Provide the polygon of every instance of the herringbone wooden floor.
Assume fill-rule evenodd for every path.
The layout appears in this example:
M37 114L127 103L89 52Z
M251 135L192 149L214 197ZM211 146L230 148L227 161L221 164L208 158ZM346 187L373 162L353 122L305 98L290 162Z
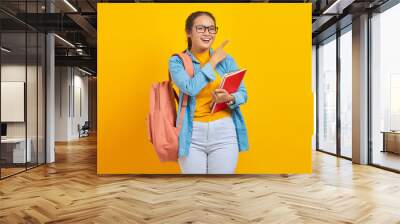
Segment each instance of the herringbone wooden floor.
M0 181L0 223L212 223L368 223L375 224L400 223L400 175L368 166L353 165L352 162L317 152L313 155L314 173L310 175L243 175L226 177L216 176L208 177L190 176L134 176L130 175L110 176L96 176L96 140L94 136L79 141L57 145L56 163L40 167L4 180Z

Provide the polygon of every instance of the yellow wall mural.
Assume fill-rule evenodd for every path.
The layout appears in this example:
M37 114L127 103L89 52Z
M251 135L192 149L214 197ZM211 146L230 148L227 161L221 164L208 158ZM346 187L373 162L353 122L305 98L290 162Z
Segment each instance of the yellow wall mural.
M210 11L215 17L219 28L214 47L218 47L224 40L230 40L224 50L234 58L239 67L248 69L244 81L247 89L248 101L241 108L247 127L250 147L248 151L240 152L236 174L290 173L311 173L311 161L313 122L313 107L311 61L311 4L227 3L214 4L194 3L126 3L116 4L98 3L98 137L97 170L99 174L169 174L180 173L179 166L173 162L160 163L147 137L146 116L149 110L149 91L152 83L168 79L168 61L172 54L185 50L186 46L185 21L188 15L195 11Z

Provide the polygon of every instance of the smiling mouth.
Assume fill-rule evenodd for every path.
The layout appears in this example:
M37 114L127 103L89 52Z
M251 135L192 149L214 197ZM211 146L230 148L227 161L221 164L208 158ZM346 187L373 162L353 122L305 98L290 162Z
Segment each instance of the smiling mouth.
M211 42L212 38L207 38L209 37L206 38L205 36L204 38L200 38L202 42L207 44Z

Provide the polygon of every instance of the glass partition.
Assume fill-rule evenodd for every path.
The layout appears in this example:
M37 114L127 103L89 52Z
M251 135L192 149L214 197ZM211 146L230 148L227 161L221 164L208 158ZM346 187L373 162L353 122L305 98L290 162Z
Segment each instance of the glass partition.
M27 58L26 47L26 32L14 32L4 33L1 34L1 45L2 49L1 56L1 107L0 105L1 115L2 134L1 141L1 172L2 178L26 170L26 162L31 162L30 142L27 142L26 135L27 131L26 112L26 92L27 88L26 81L27 69L26 62Z
M46 57L45 46L46 43L45 34L33 27L15 18L13 13L4 13L4 11L0 11L0 45L1 49L0 66L0 79L1 83L0 87L1 99L0 110L1 132L0 157L0 177L1 179L39 165L45 163L45 61ZM33 13L42 13L45 1L0 1L0 7L15 10L15 16L21 16L24 12Z
M38 102L37 109L37 129L38 127L37 142L38 151L37 160L38 164L44 164L46 159L45 142L45 99L46 99L45 95L46 91L45 90L46 86L45 82L46 80L45 76L46 54L45 49L46 41L44 33L38 33L38 59L37 70L38 74L37 79L37 88L38 92L37 101Z

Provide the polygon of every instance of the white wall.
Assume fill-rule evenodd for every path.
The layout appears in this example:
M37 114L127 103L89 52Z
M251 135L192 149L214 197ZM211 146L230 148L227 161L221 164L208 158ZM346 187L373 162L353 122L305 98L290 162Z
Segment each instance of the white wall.
M10 64L6 65L2 65L1 68L1 81L18 81L25 82L26 68L24 63L24 65L14 64ZM7 137L25 137L25 123L23 122L10 122L12 123L7 123ZM32 67L28 67L28 71L32 69ZM1 110L7 109L5 108L1 108ZM32 74L29 71L28 74Z
M2 107L1 114L1 122L24 122L25 120L24 116L24 112L25 104L24 106L25 98L25 82L7 82L1 81L1 109Z
M67 67L56 67L55 70L55 141L68 141L68 127L69 129L68 122L69 112L68 110L69 106L68 102L69 98L68 94L69 92L68 87L69 89L70 78L69 71Z
M22 65L18 64L5 64L1 66L1 81L5 82L10 81L26 82L25 78L26 74L26 68L27 70L28 80L30 85L36 86L36 80L32 76L36 76L36 66L29 66L25 67L25 64ZM7 122L7 137L25 137L25 122ZM31 113L33 106L36 111L36 88L27 88L27 100L28 106L32 107L27 109L29 113L27 114L28 118L28 122L32 122L32 121L36 123L37 117L36 113ZM33 132L33 129L36 130L36 126L32 125L33 124L28 124L28 138L30 133ZM29 105L32 101L35 104ZM6 110L6 108L1 108L2 110ZM32 127L32 131L30 129Z
M83 125L88 119L88 77L75 68L69 67L56 67L55 102L55 121L56 125L55 138L56 141L68 141L79 138L78 128L78 124ZM79 111L81 105L81 112Z
M72 119L72 125L73 129L71 134L76 137L78 137L79 133L77 128L78 124L83 125L85 121L88 121L88 77L86 76L84 77L80 75L84 73L78 73L78 76L76 73L77 70L75 70L74 81L75 90L74 94L75 104L74 111L75 109L74 119ZM78 107L81 107L81 112L80 112ZM80 106L79 104L78 100L79 101L80 101ZM80 99L78 97L80 94ZM77 92L80 91L80 93Z

